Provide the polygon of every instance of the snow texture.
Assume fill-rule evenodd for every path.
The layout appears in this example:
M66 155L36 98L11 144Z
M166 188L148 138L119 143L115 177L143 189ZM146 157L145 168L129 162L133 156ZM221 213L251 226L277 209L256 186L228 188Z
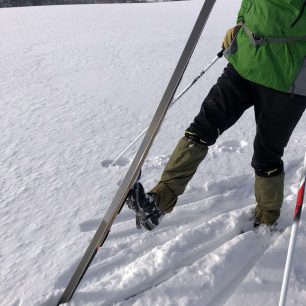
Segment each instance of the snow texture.
M102 166L113 160L150 122L195 22L203 0L147 4L125 4L8 8L0 9L0 88L0 171L0 304L4 306L55 305L63 291L104 215L136 151L137 145L121 159L115 167ZM125 207L115 222L108 239L97 255L69 305L183 305L272 306L278 303L293 213L303 158L306 148L306 121L304 115L295 130L284 155L286 174L285 200L279 226L285 229L283 234L269 234L264 228L254 233L250 219L255 205L253 193L254 174L250 164L255 128L253 110L249 109L235 126L221 136L211 150L173 212L165 217L161 225L153 233L136 230L133 213ZM142 181L148 191L156 183L176 143L198 111L203 99L227 63L222 59L169 111L143 168ZM179 92L213 59L219 50L225 30L234 24L240 0L225 0L217 2L180 87ZM302 214L287 305L306 305L306 215Z

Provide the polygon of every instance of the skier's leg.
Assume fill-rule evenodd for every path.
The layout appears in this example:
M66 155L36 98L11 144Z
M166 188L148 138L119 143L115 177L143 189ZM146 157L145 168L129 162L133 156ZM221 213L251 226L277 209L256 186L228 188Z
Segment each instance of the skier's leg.
M274 224L280 215L280 211L283 201L284 179L284 173L282 157L286 146L295 127L301 117L306 106L306 97L304 96L287 94L254 84L252 92L256 92L256 100L254 104L257 126L257 130L254 142L254 154L252 160L252 165L255 170L255 193L257 204L255 215L255 224L263 223L269 225Z
M196 172L197 168L208 152L208 147L200 142L195 140L195 134L191 137L186 131L185 137L181 138L173 152L163 172L159 183L151 190L149 194L154 194L156 198L159 208L165 213L171 212L177 201L178 196L183 193L188 183Z
M255 175L255 196L257 204L255 211L255 217L254 226L261 224L273 225L280 216L280 209L282 205L283 201L284 179L284 173L282 172L275 176L269 177L263 177Z
M159 208L165 213L171 212L177 201L178 196L183 193L188 183L196 172L197 168L206 155L208 150L208 146L213 145L220 134L221 134L238 120L245 110L252 105L252 98L250 95L249 82L239 76L232 66L228 65L221 76L211 90L201 106L201 110L185 133L185 137L180 140L172 154L166 166L159 182L150 192L156 197Z

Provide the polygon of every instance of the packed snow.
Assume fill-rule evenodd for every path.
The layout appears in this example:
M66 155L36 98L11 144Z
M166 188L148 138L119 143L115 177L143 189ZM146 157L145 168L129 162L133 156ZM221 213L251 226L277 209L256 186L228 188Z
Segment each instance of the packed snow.
M101 166L115 158L149 123L158 105L202 6L203 0L150 4L123 4L6 8L0 9L0 71L0 127L1 131L0 146L0 206L0 304L4 306L55 305L60 297L105 213L137 149L137 144L113 167ZM295 130L284 155L286 174L285 200L279 225L285 232L271 234L265 228L253 232L250 219L255 205L253 192L254 174L250 164L255 128L253 110L249 109L236 125L222 135L210 151L172 213L166 216L160 226L152 233L136 229L133 213L125 207L115 221L108 239L98 253L69 305L183 305L272 306L278 303L295 202L306 146L306 121L304 115ZM142 170L142 181L148 191L156 183L174 147L197 112L205 95L221 73L226 61L222 58L168 113ZM190 63L178 92L188 85L215 56L219 52L224 32L234 24L240 0L224 0L217 2ZM287 301L287 305L306 305L306 213L301 220Z

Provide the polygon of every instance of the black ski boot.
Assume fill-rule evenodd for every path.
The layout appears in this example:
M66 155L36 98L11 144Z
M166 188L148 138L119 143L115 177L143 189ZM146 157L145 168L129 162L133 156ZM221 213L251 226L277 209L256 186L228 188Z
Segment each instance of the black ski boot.
M126 202L129 208L135 211L136 215L136 225L139 230L143 227L148 230L153 230L157 226L158 226L164 215L157 206L155 198L153 194L146 194L142 185L140 182L136 182L132 189L130 191L127 197Z

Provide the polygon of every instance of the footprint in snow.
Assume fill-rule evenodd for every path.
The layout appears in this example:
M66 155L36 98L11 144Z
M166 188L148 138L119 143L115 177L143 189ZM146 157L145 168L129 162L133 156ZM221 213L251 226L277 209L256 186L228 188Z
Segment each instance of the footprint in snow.
M23 304L22 301L22 299L21 301L18 297L17 299L15 299L11 305L14 306L21 306Z
M107 168L111 166L111 165L114 167L119 167L117 166L122 167L128 165L130 161L128 160L130 159L124 158L120 158L113 166L112 163L113 165L114 160L110 159L107 159L101 162L101 165L105 168Z
M229 140L227 141L221 142L221 143L217 145L217 150L222 153L227 152L233 152L244 153L244 149L248 144L247 142L240 140L242 141L236 140Z
M101 219L94 219L92 220L86 221L82 223L79 225L81 232L89 232L97 229L101 221Z

